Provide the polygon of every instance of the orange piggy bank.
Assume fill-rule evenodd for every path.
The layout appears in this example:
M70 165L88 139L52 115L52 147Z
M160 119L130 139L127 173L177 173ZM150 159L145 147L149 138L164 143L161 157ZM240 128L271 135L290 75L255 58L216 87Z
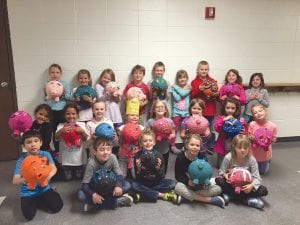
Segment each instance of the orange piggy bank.
M40 187L44 187L48 184L48 180L47 178L51 170L51 167L47 158L47 157L35 155L28 155L23 161L21 165L21 174L24 178L27 184L28 188L29 189L33 190L38 182L42 186Z

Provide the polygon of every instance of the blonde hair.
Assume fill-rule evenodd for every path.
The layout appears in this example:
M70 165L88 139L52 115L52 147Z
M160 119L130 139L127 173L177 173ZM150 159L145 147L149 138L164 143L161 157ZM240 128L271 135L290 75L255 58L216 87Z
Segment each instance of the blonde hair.
M155 144L155 141L156 137L154 132L149 128L147 128L143 130L139 136L138 141L141 148L142 144L142 143L144 136L152 136L154 142Z
M248 158L250 155L251 141L250 143L249 137L243 134L238 134L232 139L231 148L231 156L230 165L236 164L237 160L236 148L241 148L248 149L248 155L246 157Z
M187 134L185 139L184 142L184 147L186 152L187 148L187 145L190 143L191 139L195 139L200 141L200 147L202 144L202 140L200 135L198 134Z
M164 113L164 117L169 118L170 116L170 115L166 102L159 99L158 99L154 101L151 108L150 112L150 116L151 118L155 118L156 117L156 113L154 112L155 108L158 103L162 103L165 107L165 111L167 112Z
M203 60L199 62L197 66L197 70L199 70L199 67L203 65L206 66L208 66L208 70L209 68L209 63L207 61Z
M80 74L81 75L86 74L88 76L89 80L88 85L91 86L92 86L92 80L91 75L89 71L90 70L84 69L82 69L78 71L77 76L77 80L79 81Z

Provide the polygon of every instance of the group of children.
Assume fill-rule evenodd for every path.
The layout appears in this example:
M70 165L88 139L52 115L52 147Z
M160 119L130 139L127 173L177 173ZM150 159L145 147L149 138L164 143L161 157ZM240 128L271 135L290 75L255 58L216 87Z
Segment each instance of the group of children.
M115 92L110 92L107 87L116 81L114 72L110 69L105 69L101 74L95 88L97 96L85 94L81 97L74 97L75 88L72 93L68 84L61 80L62 70L58 64L52 64L49 68L49 79L61 82L64 88L63 93L59 100L45 99L46 104L38 105L34 112L35 119L31 130L22 136L22 145L28 152L17 161L13 184L21 184L21 206L23 214L29 220L34 217L36 210L36 203L42 201L52 212L57 212L62 208L63 204L59 194L48 186L44 187L38 185L33 191L26 189L26 181L21 177L20 166L26 155L35 154L47 156L53 169L48 178L49 181L55 174L57 169L55 165L60 166L66 180L83 178L81 188L78 194L79 200L84 203L84 210L88 211L91 207L100 208L115 208L121 206L128 206L143 199L153 202L160 198L178 204L185 200L204 202L223 207L233 199L262 210L264 204L260 197L267 195L268 191L261 183L261 175L268 172L272 155L272 145L262 151L261 146L253 145L255 131L260 128L268 128L273 132L272 141L276 141L277 129L275 124L267 120L266 109L269 105L268 93L265 87L262 73L256 73L251 76L248 88L245 92L242 83L242 78L237 70L232 69L227 72L223 86L219 89L216 81L209 74L209 64L205 61L200 61L197 68L197 77L188 85L188 73L183 69L177 72L174 86L162 79L165 71L165 65L161 62L155 63L152 71L153 79L147 85L143 81L146 69L140 65L134 66L131 72L132 81L126 86L122 95L117 84ZM217 166L220 174L211 185L194 185L188 175L188 167L195 157L208 161L206 153L213 150L217 155ZM116 173L115 188L109 193L104 195L94 190L90 184L94 173L103 167ZM243 186L241 194L235 194L233 187L228 184L228 175L233 167L242 167L250 171L253 183ZM243 127L239 134L229 137L224 133L223 124L232 119L239 120ZM107 123L115 129L114 137L110 140L95 135L95 128L102 123ZM175 166L175 180L165 178L168 165L170 151L177 155ZM79 87L91 86L92 80L88 70L80 70L77 75ZM62 137L73 129L80 138L80 145L68 145ZM144 96L131 98L129 93L133 87L138 88ZM185 144L182 149L178 149L175 145L177 131ZM126 103L125 114L123 118L119 105L122 100ZM166 82L162 91L157 89L155 82ZM155 159L155 163L144 163L145 158ZM192 120L196 120L196 128L190 126ZM220 115L217 115L217 104L220 104ZM50 148L51 139L54 144L54 150ZM137 140L127 140L135 135ZM216 142L214 131L219 134ZM200 123L207 125L200 129ZM240 111L243 105L244 113Z

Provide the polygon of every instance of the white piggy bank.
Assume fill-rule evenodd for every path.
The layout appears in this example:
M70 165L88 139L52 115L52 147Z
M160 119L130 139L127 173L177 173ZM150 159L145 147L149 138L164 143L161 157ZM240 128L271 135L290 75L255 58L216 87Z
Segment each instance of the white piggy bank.
M52 99L56 101L59 101L59 97L61 97L64 89L63 84L58 81L49 81L46 85L46 99Z

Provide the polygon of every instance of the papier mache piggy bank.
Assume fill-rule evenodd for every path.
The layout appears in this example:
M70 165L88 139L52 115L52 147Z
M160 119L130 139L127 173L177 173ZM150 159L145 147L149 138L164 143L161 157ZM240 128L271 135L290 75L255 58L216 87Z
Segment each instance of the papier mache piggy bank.
M56 101L59 101L59 99L62 95L64 89L63 84L58 81L53 81L55 80L48 82L45 87L46 97L47 100L52 99Z
M210 164L206 161L205 160L196 158L190 164L188 168L188 173L194 185L210 185L210 180L212 176L212 168Z
M110 124L106 123L100 123L95 129L95 135L98 137L100 137L112 140L114 136L114 129Z
M48 179L49 174L51 171L51 167L47 158L47 157L36 155L28 155L23 161L21 165L21 174L22 176L25 180L29 189L34 190L37 184L40 184L41 187L45 187L48 183Z
M68 147L75 146L79 147L81 144L81 135L79 134L75 131L76 127L78 127L80 126L75 123L67 123L63 126L70 128L69 132L64 133L61 135L63 140L65 141L65 145Z
M243 186L251 183L252 181L252 177L249 171L248 170L241 167L234 167L230 172L228 178L229 178L229 182L234 188L236 193L240 193Z
M202 116L196 115L192 115L187 121L187 128L190 134L195 134L204 135L209 125L208 121Z
M155 133L157 142L158 141L165 140L170 140L169 136L172 134L172 125L164 118L160 118L162 119L155 120L153 124L153 129Z
M223 129L227 137L231 137L232 138L241 132L243 128L243 125L238 119L232 118L228 120L223 124Z
M12 136L15 137L20 137L21 133L23 133L29 130L31 130L30 129L32 125L32 119L29 113L28 113L24 111L16 111L11 115L9 119L8 124L12 132Z
M217 93L218 93L218 87L216 82L210 80L206 80L203 82L203 86L206 88L203 90L203 92L207 100L210 100L215 98Z
M105 168L101 168L94 173L91 179L90 184L91 189L97 193L103 196L110 194L112 194L116 184L117 178L115 173Z
M256 147L261 147L266 151L268 151L268 149L271 144L273 140L273 135L272 131L266 128L258 128L254 133L254 141L253 146Z
M121 93L120 88L117 82L114 82L112 81L108 83L105 87L105 92L109 95L115 97L120 96L122 95L122 91Z
M143 102L146 100L146 96L142 91L140 88L136 87L132 87L128 89L126 96L128 100L133 98L137 98L141 104Z
M128 123L124 125L122 132L122 143L131 146L138 146L138 139L141 133L141 130L138 124Z
M162 100L166 99L167 95L167 90L168 86L167 82L164 78L160 77L158 77L152 80L154 81L151 82L152 94L152 98L154 99L158 99Z
M73 94L74 98L80 97L80 102L79 100L78 104L81 110L87 109L91 107L91 103L88 102L83 99L84 94L85 95L91 97L92 99L93 100L97 98L97 94L95 90L95 89L88 85L81 85L83 86L79 86Z
M241 90L238 84L232 83L227 83L224 88L224 93L227 97L231 97L237 95L235 96L240 96L241 92Z

